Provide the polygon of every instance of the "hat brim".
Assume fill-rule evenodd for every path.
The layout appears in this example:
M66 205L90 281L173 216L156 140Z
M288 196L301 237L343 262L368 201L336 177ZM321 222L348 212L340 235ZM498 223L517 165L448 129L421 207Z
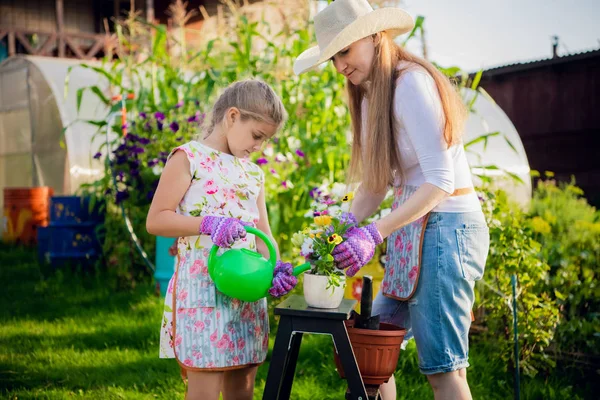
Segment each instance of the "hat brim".
M414 28L414 19L405 11L398 8L380 8L358 18L347 26L331 41L327 47L321 50L318 46L312 47L300 54L295 61L293 68L294 73L298 75L311 70L330 59L337 53L356 41L382 31L387 31L393 37L409 32Z

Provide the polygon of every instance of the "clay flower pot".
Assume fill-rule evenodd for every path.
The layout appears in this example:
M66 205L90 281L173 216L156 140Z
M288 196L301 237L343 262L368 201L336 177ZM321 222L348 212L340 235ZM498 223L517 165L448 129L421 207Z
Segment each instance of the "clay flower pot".
M400 352L400 347L406 333L406 329L387 323L380 323L380 330L371 330L354 328L354 320L345 321L350 340L361 375L365 384L374 385L381 385L389 380L396 368ZM343 380L345 377L343 369L337 353L334 356L338 372Z

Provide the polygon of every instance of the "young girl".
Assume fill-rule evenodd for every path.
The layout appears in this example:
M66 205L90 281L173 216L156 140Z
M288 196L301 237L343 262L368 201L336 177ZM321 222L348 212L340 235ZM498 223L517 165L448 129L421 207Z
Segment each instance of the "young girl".
M182 370L182 376L188 380L187 399L217 400L221 391L224 399L252 399L257 366L264 361L267 353L269 326L266 299L248 303L225 296L217 290L208 273L207 258L212 246L255 249L268 258L268 250L263 242L256 242L253 235L247 235L243 225L253 225L272 238L265 203L264 176L259 167L246 159L250 154L260 150L263 143L272 137L285 122L287 114L279 98L267 84L257 80L246 80L235 83L226 89L214 105L211 123L203 140L190 142L173 150L166 164L148 214L146 225L149 233L169 237L179 237L177 247L178 263L168 288L161 332L160 358L176 358ZM271 294L281 296L293 288L297 281L291 274L291 265L278 261Z

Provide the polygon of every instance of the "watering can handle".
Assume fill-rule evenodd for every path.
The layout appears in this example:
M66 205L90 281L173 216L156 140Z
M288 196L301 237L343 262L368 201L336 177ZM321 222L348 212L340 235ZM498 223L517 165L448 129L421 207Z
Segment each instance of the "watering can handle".
M256 228L249 226L244 226L245 230L249 233L253 234L259 237L266 245L269 251L269 256L270 254L269 260L274 270L276 265L277 257L274 245L268 236L260 230ZM216 254L219 248L217 245L213 245L209 257L208 264L211 264L211 259L216 258Z

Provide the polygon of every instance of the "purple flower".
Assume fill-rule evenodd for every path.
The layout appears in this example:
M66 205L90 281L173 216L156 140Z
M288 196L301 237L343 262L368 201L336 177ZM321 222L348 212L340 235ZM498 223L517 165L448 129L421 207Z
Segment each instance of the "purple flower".
M279 143L279 139L280 138L276 137L272 139L274 144L278 144Z
M175 121L174 121L169 125L170 129L174 132L177 132L179 129L179 124Z
M298 149L297 148L296 153L299 157L303 158L305 157L305 153L302 150Z
M342 212L342 213L339 219L340 223L348 225L354 226L358 225L355 217L352 213L348 212Z
M281 183L284 188L288 188L288 186L287 181L282 181L282 183Z
M196 114L190 117L188 117L187 122L197 122L199 117L199 112L196 113Z
M149 121L147 121L144 126L144 129L148 131L150 131L152 129L151 125Z
M117 174L116 179L119 181L123 181L124 179L124 173L123 171L119 171Z
M151 190L147 192L146 199L149 201L151 201L153 198L155 192L153 191L155 190Z
M325 230L325 234L328 236L334 233L334 227L332 225L328 226Z
M112 189L111 188L107 188L104 193L106 195L110 195L112 193Z
M147 117L146 113L145 112L141 112L140 111L139 116L142 119L146 119Z
M180 108L182 107L184 103L183 101L179 101L174 107L176 109Z
M124 164L126 161L127 163L127 156L123 155L120 155L116 157L115 161L117 165Z
M129 193L126 191L118 191L116 195L116 201L115 199L116 204L120 204L123 201L129 198Z
M197 100L195 100L194 103L196 106L199 106L200 102Z
M154 115L157 121L162 121L166 118L165 117L164 113L160 112L156 112Z
M124 129L128 129L129 125L130 124L126 123L122 125L121 128L121 129L126 130Z
M93 157L94 159L98 159L101 158L102 154L101 152L97 152Z
M137 146L132 149L132 153L137 154L141 154L145 152L144 148L140 147L137 147Z
M159 160L155 158L153 159L148 161L148 167L152 167L158 164L159 162Z
M264 165L268 163L268 160L264 158L261 158L257 159L256 163L259 165Z
M161 130L162 132L163 127L163 123L161 121L157 121L157 126L158 130Z
M321 192L318 187L314 187L314 188L310 190L309 195L313 199L319 196L320 196Z
M272 174L276 174L278 173L274 170L276 169L271 168L270 171Z
M142 145L146 145L150 143L152 141L148 138L141 138L140 137L139 142Z

